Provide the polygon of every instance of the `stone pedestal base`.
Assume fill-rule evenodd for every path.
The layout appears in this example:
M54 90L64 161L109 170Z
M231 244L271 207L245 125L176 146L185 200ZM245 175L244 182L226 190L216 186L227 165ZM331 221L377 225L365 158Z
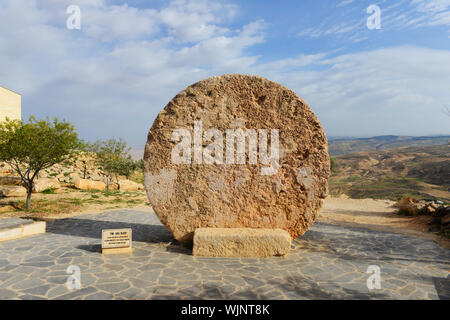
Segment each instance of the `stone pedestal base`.
M132 248L130 247L126 247L128 248L103 248L102 250L102 254L119 254L132 253Z
M194 256L212 257L265 257L284 256L288 254L291 246L291 237L288 232L281 229L261 229L239 228L200 228L195 230L194 236L193 253Z

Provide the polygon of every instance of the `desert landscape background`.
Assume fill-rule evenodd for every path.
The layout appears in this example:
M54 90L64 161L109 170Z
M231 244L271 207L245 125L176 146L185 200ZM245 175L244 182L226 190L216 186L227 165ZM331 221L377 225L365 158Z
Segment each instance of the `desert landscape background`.
M429 214L399 214L395 204L404 198L437 202L446 207L450 201L450 152L448 143L450 136L422 137L383 136L370 138L329 139L329 150L331 157L332 174L329 183L329 196L325 201L319 220L325 222L379 229L410 234L434 240L443 246L449 247L449 232L429 232L434 217ZM56 188L51 184L35 193L31 211L25 211L25 194L4 196L0 200L0 217L18 217L38 219L58 219L85 213L101 212L112 209L133 208L152 212L152 208L142 187L143 174L141 169L137 169L129 177L117 176L114 181L122 181L122 187L117 183L113 183L109 190L78 187L74 181L79 177L94 181L102 181L104 177L102 171L95 167L95 161L83 159L74 162L59 164L42 172L39 177L48 181L59 181L60 185ZM1 182L3 186L20 184L19 179L10 173L3 163ZM142 150L133 149L129 152L135 159L139 159ZM123 181L131 181L126 187Z
M334 163L332 175L330 182L330 194L336 196L344 194L356 199L365 198L399 200L404 197L412 197L420 199L450 201L450 149L448 144L449 136L435 137L414 137L385 136L363 139L345 139L329 140L329 151Z

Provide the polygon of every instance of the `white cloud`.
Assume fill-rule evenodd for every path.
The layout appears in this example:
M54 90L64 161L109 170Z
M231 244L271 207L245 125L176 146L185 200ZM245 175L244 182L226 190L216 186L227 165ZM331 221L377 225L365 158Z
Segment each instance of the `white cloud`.
M345 0L341 1L341 2L337 4L337 8L338 7L346 6L354 2L356 0Z
M197 1L176 0L171 2L169 6L163 9L159 14L161 21L167 25L170 34L174 36L179 42L194 42L204 40L214 36L227 34L231 31L226 28L218 26L217 24L233 17L237 8L233 5L203 0Z
M381 10L381 17L382 29L386 31L392 31L399 30L441 26L450 26L450 0L399 0L393 3L389 3L385 0L377 3ZM345 0L338 3L335 10L330 12L320 25L316 26L306 26L298 35L313 38L330 37L341 38L351 42L356 42L366 38L369 31L366 26L368 16L365 11L367 3L356 2L352 0Z
M359 24L355 24L353 23L349 24L345 23L340 23L342 24L338 24L332 25L328 27L308 28L300 32L299 35L306 36L308 36L312 38L318 38L323 36L334 35L338 35L350 32L356 30L359 26Z
M442 104L449 104L448 81L450 52L414 47L401 47L350 54L339 55L335 52L296 55L264 63L260 62L258 54L250 53L253 46L265 41L266 24L261 20L235 25L227 22L234 18L236 7L213 1L195 0L187 2L175 1L158 10L139 9L128 6L113 6L102 0L78 2L82 9L82 29L78 31L65 29L67 1L46 0L26 1L9 0L0 3L0 85L22 93L24 115L51 116L63 117L75 123L82 137L91 139L124 136L132 145L143 145L149 128L155 116L175 94L188 85L209 76L226 73L250 73L263 75L280 82L299 93L317 113L331 135L412 134L445 133L447 119L440 116ZM332 30L337 33L351 26L343 24Z
M436 13L448 10L450 7L450 0L412 0L412 4L416 5L418 11L432 13Z
M383 20L385 25L392 29L418 28L438 26L450 26L450 0L403 0L394 5L390 6L383 10L384 14Z
M226 27L226 23L233 15L234 6L206 0L174 1L160 10L146 10L125 6L108 5L105 1L81 1L82 19L81 30L67 30L65 20L68 16L65 11L71 1L25 1L9 0L0 4L0 85L16 90L23 95L23 115L35 114L39 116L60 116L74 121L83 137L95 137L122 136L136 143L142 141L138 137L144 137L158 111L180 90L187 85L210 75L244 69L254 63L258 57L244 53L247 48L263 41L264 21L254 21L235 28ZM175 10L179 24L167 18L168 9Z
M448 76L450 72L450 52L445 50L435 50L417 47L402 46L385 49L342 55L330 58L317 56L308 57L316 65L321 66L321 71L298 70L294 60L291 68L286 64L281 64L278 69L271 68L266 72L266 65L258 66L257 72L282 83L295 91L306 100L318 115L330 135L348 135L350 131L354 135L366 136L380 134L437 134L448 133L448 118L442 116L442 106L450 101L450 93L448 89Z
M111 6L104 5L100 6L83 8L82 22L83 26L81 30L89 36L107 41L116 41L122 39L130 40L154 35L158 30L158 22L156 10L138 10L127 5L117 6Z

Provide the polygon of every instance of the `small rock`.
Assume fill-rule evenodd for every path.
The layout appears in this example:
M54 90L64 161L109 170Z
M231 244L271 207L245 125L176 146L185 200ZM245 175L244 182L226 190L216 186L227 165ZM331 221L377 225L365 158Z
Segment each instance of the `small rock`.
M416 206L412 204L402 204L398 206L400 214L401 213L406 214L411 216L415 216L418 215L419 212Z
M116 183L110 183L108 186L108 190L110 191L114 190L118 190L119 189L119 185Z
M437 209L433 206L431 205L427 207L427 214L433 214L436 210Z

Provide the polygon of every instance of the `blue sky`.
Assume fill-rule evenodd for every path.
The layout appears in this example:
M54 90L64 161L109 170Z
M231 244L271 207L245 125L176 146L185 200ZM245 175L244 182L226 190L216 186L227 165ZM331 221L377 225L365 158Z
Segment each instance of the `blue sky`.
M260 75L281 83L299 94L318 116L329 136L416 135L450 134L449 118L443 111L450 103L450 0L398 0L370 1L360 0L248 1L178 0L169 1L47 0L1 0L0 5L0 85L21 93L23 116L34 115L38 117L53 116L63 117L75 124L82 138L92 140L114 136L125 138L132 146L143 147L147 133L156 115L175 94L196 81L215 75L227 73L247 73ZM78 5L81 10L81 30L67 30L68 5ZM381 8L381 29L368 30L366 23L369 15L366 10L371 4Z

